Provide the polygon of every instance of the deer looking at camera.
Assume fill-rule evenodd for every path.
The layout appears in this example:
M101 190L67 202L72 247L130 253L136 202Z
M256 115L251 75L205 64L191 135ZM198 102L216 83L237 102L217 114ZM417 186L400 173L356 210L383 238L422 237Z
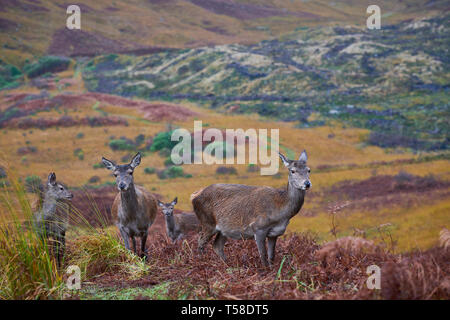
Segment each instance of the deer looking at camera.
M136 247L136 241L135 237L141 237L141 256L147 260L146 242L148 234L148 229L153 223L155 219L157 211L157 206L156 199L142 187L134 185L133 173L135 169L141 162L141 156L138 152L129 164L117 165L108 159L102 158L102 161L106 168L112 171L116 179L116 182L119 192L114 201L111 209L122 238L123 238L126 249L130 250L129 241L131 237L134 253L137 254Z
M48 177L46 189L43 192L42 207L34 215L33 220L34 228L42 239L46 238L50 238L54 240L51 247L54 251L53 253L57 259L58 267L61 267L61 261L65 251L65 235L69 222L70 202L74 195L61 183L57 182L55 173L50 173Z
M266 266L274 261L276 240L284 233L291 218L297 214L303 205L306 190L312 186L309 178L310 170L307 166L307 153L303 151L298 160L289 160L280 153L280 158L289 171L287 188L277 189L265 186L249 186L237 184L214 184L196 192L191 197L194 210L203 228L202 234L199 240L199 250L203 251L205 244L216 234L213 246L214 250L225 261L224 246L227 238L238 239L246 239L255 238L262 264ZM268 249L266 249L266 237L268 241Z
M171 238L172 242L175 242L192 231L199 231L200 228L198 219L194 213L189 213L183 212L179 214L173 215L174 207L177 203L177 197L172 202L168 203L164 203L158 200L158 204L161 208L162 213L164 214L166 225L166 229L167 235Z

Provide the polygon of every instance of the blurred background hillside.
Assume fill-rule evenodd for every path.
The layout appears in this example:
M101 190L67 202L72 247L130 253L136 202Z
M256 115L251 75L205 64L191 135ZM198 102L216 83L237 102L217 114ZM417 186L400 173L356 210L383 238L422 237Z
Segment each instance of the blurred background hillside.
M193 131L193 120L202 120L204 128L280 128L280 150L293 159L305 148L308 152L313 186L300 213L289 224L290 231L314 231L323 240L354 234L378 241L390 237L393 250L403 251L433 246L442 227L449 227L449 82L450 6L448 1L396 1L218 0L76 1L81 9L81 30L67 30L66 25L68 1L0 0L0 184L7 186L7 171L12 170L27 184L43 181L50 171L79 193L77 205L90 217L89 207L83 208L86 189L108 215L115 191L113 179L100 163L102 155L121 163L127 161L139 150L145 156L134 178L160 198L168 200L178 195L180 210L190 211L189 194L211 183L222 182L285 187L287 174L282 167L276 176L261 176L257 165L174 165L170 160L170 132L179 126ZM367 5L376 4L381 7L381 30L366 29ZM334 215L334 208L341 205L345 207Z

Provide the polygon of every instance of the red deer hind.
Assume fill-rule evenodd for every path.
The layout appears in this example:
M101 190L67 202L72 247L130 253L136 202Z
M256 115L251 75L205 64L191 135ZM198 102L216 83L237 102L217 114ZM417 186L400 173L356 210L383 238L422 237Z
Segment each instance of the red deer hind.
M129 240L131 238L134 252L136 255L136 241L135 237L141 237L141 256L147 260L146 242L148 234L148 229L153 223L155 219L157 211L157 203L155 198L142 187L134 185L133 173L135 168L141 163L141 156L139 152L129 164L121 165L117 165L108 159L102 158L102 161L106 168L112 171L116 179L116 182L119 192L114 201L112 207L112 213L115 219L126 248L130 251Z
M227 238L237 239L248 239L255 238L262 263L265 267L274 260L277 237L283 235L291 218L297 214L303 205L306 190L312 186L309 178L310 170L307 166L307 153L303 151L298 160L289 160L280 153L280 158L289 171L287 188L280 189L264 186L251 186L236 184L214 184L196 192L191 197L194 210L203 228L199 243L199 250L203 251L205 244L216 234L213 246L214 250L225 261L224 246ZM266 237L268 241L268 247L266 250Z

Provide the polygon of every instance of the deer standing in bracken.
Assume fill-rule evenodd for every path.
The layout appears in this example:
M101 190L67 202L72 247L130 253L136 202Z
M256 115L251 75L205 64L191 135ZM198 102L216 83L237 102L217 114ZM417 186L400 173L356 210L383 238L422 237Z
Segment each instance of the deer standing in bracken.
M309 178L310 170L307 166L307 153L303 151L298 160L289 160L280 153L280 158L289 171L287 188L280 189L264 186L251 186L236 184L214 184L198 191L191 195L194 211L203 228L199 243L199 250L203 251L205 244L216 234L213 246L214 250L225 261L224 246L227 238L238 239L246 239L255 238L262 264L266 267L274 261L276 241L285 231L290 219L298 213L303 204L306 190L312 186ZM266 250L266 237L269 245Z
M174 207L177 203L177 197L172 202L168 203L164 203L158 200L158 204L161 208L162 213L164 214L166 225L166 230L167 234L174 243L179 240L192 231L199 231L200 227L198 219L194 213L188 213L184 212L174 215Z
M141 256L147 260L146 242L149 228L153 223L155 219L157 211L157 202L153 195L148 192L142 187L134 185L133 173L135 169L141 162L141 156L139 152L129 164L117 165L108 159L102 158L102 161L106 168L112 171L116 179L116 182L119 192L114 201L112 207L112 213L115 218L117 226L124 241L125 247L130 251L129 240L131 238L134 253L137 254L136 247L136 237L141 237Z
M47 185L43 194L42 208L34 214L33 220L34 228L42 239L47 238L47 239L52 238L53 240L51 248L55 251L54 254L57 259L58 267L61 267L61 261L64 255L65 249L65 235L69 222L70 201L73 197L73 194L62 184L56 181L56 177L55 173L50 173L47 181Z

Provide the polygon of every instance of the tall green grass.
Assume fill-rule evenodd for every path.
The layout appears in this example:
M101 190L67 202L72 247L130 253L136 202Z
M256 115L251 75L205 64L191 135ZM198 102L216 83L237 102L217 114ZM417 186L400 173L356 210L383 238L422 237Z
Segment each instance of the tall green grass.
M125 248L120 239L115 228L108 225L107 220L87 191L86 195L96 217L99 227L95 227L89 223L78 209L72 206L70 217L71 224L66 235L66 252L62 268L58 269L57 263L52 252L52 240L41 239L32 221L34 213L24 186L8 172L8 183L0 188L0 299L62 299L67 291L64 279L65 268L70 265L75 265L79 267L82 273L81 281L108 272L116 272L128 278L136 279L146 274L151 266Z
M47 241L40 238L33 228L31 223L33 215L32 209L23 186L17 179L9 178L9 187L4 186L0 193L0 270L0 299L56 299L60 297L63 281L62 275L58 270L56 262L51 253L50 247Z

